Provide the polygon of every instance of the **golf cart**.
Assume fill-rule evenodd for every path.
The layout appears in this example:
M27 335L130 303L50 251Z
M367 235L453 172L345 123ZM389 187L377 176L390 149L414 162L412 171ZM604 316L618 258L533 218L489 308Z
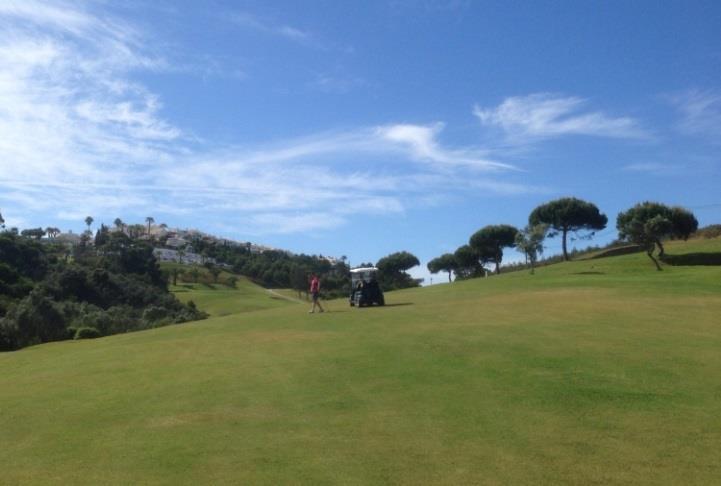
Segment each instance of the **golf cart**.
M369 306L375 304L381 306L385 305L384 296L380 288L376 277L378 269L374 267L367 267L363 268L350 269L351 279L350 306L354 306L358 307Z

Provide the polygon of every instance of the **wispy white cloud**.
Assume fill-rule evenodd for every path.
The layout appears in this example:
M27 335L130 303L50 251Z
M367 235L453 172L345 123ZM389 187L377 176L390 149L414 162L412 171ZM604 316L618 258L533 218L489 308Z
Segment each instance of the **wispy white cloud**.
M141 32L115 18L101 18L74 4L26 0L0 3L0 99L0 175L4 198L13 193L10 203L28 212L76 205L85 210L122 207L120 199L126 204L147 203L149 199L138 194L127 194L116 201L111 194L100 195L91 189L95 183L120 181L130 185L143 177L136 169L152 160L167 160L176 151L172 144L183 133L159 116L160 104L157 97L129 80L132 70L164 69L165 61L141 47L144 43ZM51 184L73 186L72 192ZM50 184L54 191L43 190L42 184ZM27 201L21 195L32 197L34 202Z
M248 148L238 147L202 154L192 154L181 162L182 170L163 167L151 172L153 179L163 180L162 190L183 192L186 204L193 205L195 200L205 209L250 215L245 219L251 231L290 232L305 224L311 229L322 229L343 224L354 214L384 214L399 213L423 205L429 194L442 193L450 186L456 191L476 190L480 171L500 172L507 166L471 157L472 149L452 150L442 147L436 139L437 127L393 125L337 133L328 133L265 147ZM509 188L507 183L485 180L484 190L504 195L524 193L520 185ZM325 218L321 221L314 217L299 216L298 212L316 212L318 207L326 208ZM197 188L186 187L189 181L196 181ZM358 158L364 161L359 170Z
M656 175L676 175L683 170L683 166L678 164L667 164L652 162L647 162L643 163L637 163L629 164L621 168L623 171Z
M29 181L43 175L57 179L82 177L89 181L101 176L108 165L118 165L109 159L99 162L98 156L120 153L135 157L159 153L159 144L178 137L179 131L156 116L159 106L156 98L141 87L122 79L132 69L158 68L163 62L136 52L134 46L139 42L138 33L116 21L96 19L86 12L61 4L40 3L29 1L5 3L0 10L0 21L8 34L0 39L0 128L3 134L0 149L7 156L0 159L0 166L5 174L27 172ZM19 172L18 161L27 170Z
M290 25L279 23L274 23L258 16L247 12L234 12L228 15L229 20L239 27L255 31L263 34L275 36L283 38L287 40L312 47L323 47L318 39L308 31Z
M437 164L457 166L461 165L486 170L510 170L515 168L511 165L495 161L486 157L487 153L479 149L446 149L440 146L437 139L443 128L442 122L431 125L423 125L401 124L380 127L376 130L376 134L381 140L390 142L407 150L413 158Z
M180 130L161 119L157 116L160 106L155 96L148 95L136 102L129 101L104 102L97 100L84 100L76 104L75 113L79 118L100 126L107 126L126 133L133 138L144 140L174 140L180 136Z
M511 97L506 99L496 108L483 108L475 106L473 112L484 126L501 129L509 142L522 144L550 138L571 135L582 135L603 137L643 139L649 137L650 133L640 125L638 121L629 117L612 117L601 112L584 111L587 100L576 97L566 97L545 93L539 93L526 96Z
M256 213L249 216L249 222L252 229L252 233L259 235L270 233L284 234L297 233L306 233L316 231L333 229L346 223L346 219L339 215L323 211L291 214L283 213Z
M172 69L163 57L149 51L146 33L115 18L101 15L72 3L24 1L0 3L0 118L0 204L7 221L33 221L40 217L79 221L90 213L97 221L147 216L149 210L157 216L192 215L209 225L225 222L242 234L289 233L310 230L325 231L343 224L355 215L401 213L443 198L451 187L454 195L479 190L504 195L525 193L535 189L502 181L502 174L515 168L496 160L480 147L450 146L443 142L443 124L390 124L323 133L274 143L218 147L207 141L201 141L164 117L161 97L133 79L136 71ZM259 27L296 40L310 36L306 32L259 23Z
M494 172L515 170L514 166L491 159L487 155L487 151L476 147L453 148L445 147L439 140L444 125L441 122L427 125L413 124L390 124L344 131L327 132L258 147L250 148L240 146L227 148L223 151L204 155L210 161L216 162L220 160L240 162L245 166L255 166L295 161L311 158L318 163L331 156L331 165L337 165L335 161L344 154L357 156L361 153L369 163L379 158L386 164L390 163L395 165L413 163L436 170L441 170L451 167L463 167L479 171L490 171ZM401 156L393 159L394 154Z
M288 24L271 17L259 15L249 12L236 10L223 13L222 18L238 28L248 32L253 32L267 37L285 41L296 45L321 51L333 52L337 55L345 55L355 53L354 46L336 43L311 30ZM342 81L348 82L358 82L359 78L346 78L342 79L332 79L336 84Z
M691 90L684 93L674 95L669 97L670 100L680 113L682 118L679 124L680 130L687 134L710 137L712 141L717 142L721 139L721 93L716 91L709 91Z
M338 94L346 94L356 89L366 87L371 84L363 78L355 76L346 76L323 73L319 73L310 84L310 86L324 92Z
M481 190L486 191L492 195L497 195L514 196L532 194L551 194L555 191L552 188L543 186L535 186L524 184L500 181L491 179L479 179L469 182L470 186Z

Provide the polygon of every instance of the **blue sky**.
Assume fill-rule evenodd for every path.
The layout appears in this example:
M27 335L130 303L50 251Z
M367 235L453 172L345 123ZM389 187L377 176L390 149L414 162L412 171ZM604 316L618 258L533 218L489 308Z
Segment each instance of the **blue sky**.
M424 261L466 243L471 233L487 224L508 223L522 227L535 205L567 194L594 202L609 216L610 225L595 241L613 240L616 213L647 198L691 208L702 224L721 223L721 159L721 2L487 2L426 0L270 2L172 1L80 2L0 1L0 209L8 225L82 230L86 214L109 225L116 217L136 223L151 215L156 221L302 252L349 256L351 262L373 261L393 251L409 250ZM559 252L561 242L548 239L547 253Z

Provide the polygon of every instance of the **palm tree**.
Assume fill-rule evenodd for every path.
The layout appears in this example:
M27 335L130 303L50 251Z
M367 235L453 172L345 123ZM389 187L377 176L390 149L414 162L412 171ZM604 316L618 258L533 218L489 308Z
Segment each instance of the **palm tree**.
M129 236L132 238L138 238L142 235L145 230L144 226L140 224L132 224L127 227Z
M114 224L116 227L118 231L122 231L124 224L122 220L119 217L114 220Z
M85 222L88 227L88 231L90 231L90 228L94 220L91 216L87 216L85 219Z
M154 218L149 216L145 218L146 223L147 221L148 229L148 238L150 238L150 232L151 224L155 222Z

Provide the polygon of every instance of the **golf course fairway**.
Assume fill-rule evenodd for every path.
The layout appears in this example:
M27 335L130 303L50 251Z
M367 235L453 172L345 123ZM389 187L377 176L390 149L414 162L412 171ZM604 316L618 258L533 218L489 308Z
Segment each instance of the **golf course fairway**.
M488 278L387 293L385 307L355 309L344 300L325 302L328 313L308 315L307 306L288 301L258 306L237 299L268 299L266 292L225 292L222 298L194 299L202 310L204 301L214 306L208 320L92 340L50 343L0 355L0 484L718 484L721 479L721 266L668 266L659 273L644 253L584 260ZM667 251L671 256L721 253L721 239L668 242Z

